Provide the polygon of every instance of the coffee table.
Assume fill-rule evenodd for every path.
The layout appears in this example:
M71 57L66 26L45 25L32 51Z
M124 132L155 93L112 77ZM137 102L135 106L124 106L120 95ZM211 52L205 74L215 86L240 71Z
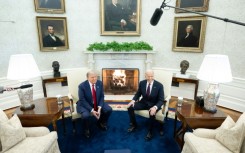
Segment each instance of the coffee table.
M64 110L64 104L57 105L57 98L55 97L50 97L48 98L40 98L33 101L34 105L35 103L35 107L33 110L29 110L21 111L19 106L15 112L18 116L19 117L23 127L29 127L44 126L48 126L51 122L54 130L57 131L57 127L56 123L58 119L62 116L62 119L64 131L65 134L65 129ZM63 102L64 101L66 101L69 99L66 97L62 97Z
M227 115L218 108L217 107L217 112L215 113L206 112L204 109L196 105L194 100L186 99L184 99L184 101L181 107L176 107L175 119L174 128L174 137L176 141L177 141L181 148L182 149L184 142L184 135L187 130L190 129L190 130L198 128L205 128L214 129L220 126L223 122L227 116ZM177 128L177 117L181 122L181 126ZM177 102L177 99L173 99L176 100Z

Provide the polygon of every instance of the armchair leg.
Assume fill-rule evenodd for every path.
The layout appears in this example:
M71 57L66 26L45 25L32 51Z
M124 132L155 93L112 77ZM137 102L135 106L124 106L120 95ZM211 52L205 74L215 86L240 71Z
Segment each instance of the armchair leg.
M73 134L76 134L76 123L75 122L77 121L73 120L72 119L73 129Z
M159 122L160 124L160 129L159 130L160 136L163 136L164 134L164 130L163 125L164 127L163 122Z
M168 120L168 112L167 110L165 120Z

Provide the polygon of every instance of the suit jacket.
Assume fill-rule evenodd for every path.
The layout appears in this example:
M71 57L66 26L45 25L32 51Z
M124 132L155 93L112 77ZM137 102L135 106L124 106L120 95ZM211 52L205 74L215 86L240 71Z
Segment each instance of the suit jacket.
M186 39L185 36L181 38L180 42L178 42L177 46L182 47L198 47L199 43L198 38L191 33L190 33L188 37Z
M155 80L154 81L151 92L149 98L146 93L147 80L142 80L144 81L140 81L138 90L134 97L133 96L133 100L137 101L142 95L142 99L138 102L142 102L145 103L150 107L154 106L155 105L160 109L163 104L164 100L164 94L163 85L159 82Z
M54 47L65 46L64 43L60 40L61 39L56 36L53 36L57 39L56 40L55 42L53 38L52 40L52 37L49 35L48 35L44 37L43 40L43 47Z
M90 85L88 79L80 84L78 88L80 89L78 91L79 99L77 103L77 112L80 113L85 112L83 111L88 111L90 112L93 108L93 104L92 91L90 87ZM103 85L101 81L99 80L98 79L95 85L96 89L95 88L96 92L97 106L103 107L104 103L104 96Z

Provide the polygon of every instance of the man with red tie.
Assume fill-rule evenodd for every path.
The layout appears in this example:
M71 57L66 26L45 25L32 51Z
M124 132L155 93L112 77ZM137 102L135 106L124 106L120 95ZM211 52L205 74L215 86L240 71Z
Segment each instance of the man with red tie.
M145 138L147 141L151 140L153 136L152 132L155 120L155 116L158 111L160 110L162 105L163 105L164 99L164 94L163 85L159 82L155 80L154 79L154 74L153 70L147 70L145 74L145 75L146 80L140 81L138 90L132 100L128 105L128 112L130 120L130 127L128 128L128 132L134 132L137 127L136 119L135 117L134 110L148 110L150 118L149 119L148 132ZM141 100L138 99L142 96Z
M110 115L112 111L112 109L108 104L104 102L104 96L103 85L101 81L97 79L98 74L94 71L90 71L88 72L87 73L87 80L81 83L78 88L79 99L77 103L77 112L81 114L84 122L85 130L84 134L88 139L90 136L89 121L92 115L93 116L97 119L97 126L101 129L105 131L107 130L107 122Z

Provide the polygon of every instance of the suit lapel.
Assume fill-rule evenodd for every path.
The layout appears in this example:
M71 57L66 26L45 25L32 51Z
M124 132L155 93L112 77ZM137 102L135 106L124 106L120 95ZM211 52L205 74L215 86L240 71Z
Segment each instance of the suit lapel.
M156 81L154 80L152 87L152 89L150 94L151 96L153 92L154 93L156 89Z

